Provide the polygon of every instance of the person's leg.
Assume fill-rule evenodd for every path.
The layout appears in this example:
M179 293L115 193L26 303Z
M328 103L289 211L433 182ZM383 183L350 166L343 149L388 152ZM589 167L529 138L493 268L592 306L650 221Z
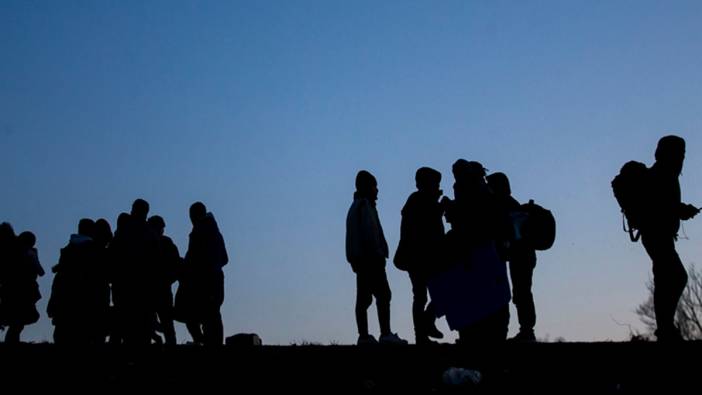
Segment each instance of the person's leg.
M654 285L654 307L657 327L656 334L659 339L679 337L679 332L675 325L675 315L678 303L687 282L687 274L681 261L676 251L673 238L655 235L649 235L643 234L642 242L653 263Z
M201 325L199 321L190 321L186 323L186 327L192 338L194 344L204 344L204 334L203 336Z
M520 333L526 335L533 335L536 319L536 315L532 289L533 273L536 263L535 257L523 256L517 256L509 263L513 294L513 302L515 305L520 326Z
M415 336L416 343L425 342L428 340L427 327L427 316L425 309L428 299L426 282L424 276L416 272L413 271L409 273L412 286L413 297L412 314Z
M431 302L429 302L426 308L425 313L425 319L427 334L430 337L436 338L440 339L443 338L443 334L436 326L437 315L435 311L434 304Z
M224 343L223 332L223 324L220 312L218 308L216 311L212 311L208 313L203 325L204 345L221 345Z
M20 335L24 328L24 325L9 325L5 338L5 343L8 344L16 344L20 343Z
M372 291L369 273L359 271L356 275L357 284L356 291L356 295L355 314L359 337L363 338L369 336L367 311L372 303Z
M391 291L387 279L386 273L384 268L374 271L372 282L373 287L372 292L376 298L376 304L381 335L382 336L389 335L391 334L390 315Z
M176 336L173 317L173 295L169 288L163 295L163 299L160 307L158 311L158 317L163 334L167 345L173 345L177 344Z

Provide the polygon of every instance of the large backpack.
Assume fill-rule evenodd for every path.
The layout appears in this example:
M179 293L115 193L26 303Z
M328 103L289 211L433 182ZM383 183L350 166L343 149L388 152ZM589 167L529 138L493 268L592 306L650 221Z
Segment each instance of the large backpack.
M528 245L536 250L544 251L549 249L554 245L556 234L556 224L555 219L551 211L544 208L534 203L531 199L528 203L521 205L520 210L528 215L521 228L522 237Z
M614 195L620 207L623 214L623 227L624 231L629 233L632 242L636 242L640 237L640 229L646 209L646 203L645 199L647 195L646 186L649 174L649 170L645 164L635 161L629 161L623 165L618 175L612 180L611 184Z

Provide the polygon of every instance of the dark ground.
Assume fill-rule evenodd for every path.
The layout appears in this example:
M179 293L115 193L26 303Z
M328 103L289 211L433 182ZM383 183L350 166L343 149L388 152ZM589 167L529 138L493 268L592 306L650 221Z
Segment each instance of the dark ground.
M26 388L31 393L41 390L108 392L112 391L141 393L146 390L156 390L160 393L174 392L217 393L303 393L315 392L334 393L445 393L605 393L696 393L702 378L702 341L669 345L644 342L626 343L563 343L509 344L497 347L477 347L446 345L432 347L400 346L396 347L306 346L222 347L213 349L186 345L173 347L155 346L137 351L109 346L85 349L63 348L50 344L0 345L0 389ZM479 370L484 378L477 387L452 388L442 384L442 374L449 366ZM24 391L12 390L4 393L19 393Z

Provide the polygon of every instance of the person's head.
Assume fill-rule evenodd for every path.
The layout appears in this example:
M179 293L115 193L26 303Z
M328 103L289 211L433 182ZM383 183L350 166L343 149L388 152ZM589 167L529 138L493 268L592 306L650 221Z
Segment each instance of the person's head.
M459 159L452 165L452 171L456 182L469 184L484 183L485 181L486 169L479 162L473 161L468 161L464 159Z
M16 237L14 230L9 222L2 222L0 225L0 243L4 244L6 243L10 243L14 241Z
M147 218L149 210L149 206L148 202L143 199L137 199L132 203L131 215L135 220L145 222Z
M17 246L22 250L28 250L34 247L36 243L36 237L33 233L29 231L21 232L17 239Z
M496 172L487 176L486 179L487 183L492 191L498 196L511 196L511 190L509 180L505 174L500 172Z
M207 208L203 203L198 201L194 203L190 206L189 213L191 221L193 225L205 219L207 214Z
M682 171L685 154L685 140L679 136L670 135L663 137L659 141L655 153L656 162L661 164L672 171L676 174L680 174Z
M165 223L164 219L160 216L156 215L149 217L148 222L149 227L153 230L153 232L160 236L164 234L165 227Z
M102 244L106 245L112 241L113 235L110 224L106 219L100 217L95 223L95 238Z
M117 222L117 230L124 231L127 227L128 229L130 221L131 217L130 214L126 213L127 212L123 212L118 215Z
M360 197L366 198L372 201L377 200L378 193L377 182L376 178L369 172L365 170L362 170L358 172L355 180L356 192Z
M419 191L431 193L440 194L441 173L434 169L427 167L422 167L417 170L415 176L416 187Z
M79 221L78 228L78 234L84 236L90 237L93 238L95 233L95 223L92 219L86 218L84 218Z

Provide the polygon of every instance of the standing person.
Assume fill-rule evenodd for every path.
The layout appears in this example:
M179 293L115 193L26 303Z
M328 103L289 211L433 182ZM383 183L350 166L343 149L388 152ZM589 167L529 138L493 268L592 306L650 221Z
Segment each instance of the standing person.
M376 339L369 334L367 312L375 295L381 334L379 339L381 343L394 344L407 344L406 340L401 339L397 334L391 332L390 319L390 310L391 292L385 270L386 260L388 256L388 248L376 209L376 203L378 195L377 181L371 173L363 170L358 172L355 183L356 189L353 202L348 212L346 223L346 257L356 275L357 290L355 313L359 336L357 344L361 345L377 343Z
M93 239L95 248L96 260L91 266L89 282L91 290L91 299L95 301L92 307L94 314L94 338L93 342L96 344L103 344L107 336L110 335L110 298L109 271L111 263L111 259L109 247L113 239L113 234L109 222L103 218L99 218L95 223L93 235Z
M37 251L35 247L36 237L32 232L27 231L21 233L16 240L14 259L8 264L3 291L3 300L4 320L8 327L5 339L5 343L19 343L21 333L26 325L38 322L39 314L36 308L36 303L41 297L36 277L44 275L44 271L38 259Z
M116 264L116 268L122 273L117 276L123 283L123 287L120 291L120 305L124 343L134 345L143 345L151 343L156 321L155 312L155 304L153 299L154 269L153 265L155 260L157 244L157 239L147 224L147 219L150 208L149 203L142 199L136 199L133 203L129 218L129 225L125 230L126 234L120 236L120 243L121 253L117 256L119 260Z
M91 281L97 256L96 244L93 239L95 230L95 224L93 220L86 218L79 221L77 234L71 234L68 244L61 250L58 264L51 269L55 274L52 285L51 294L47 307L47 314L52 320L54 327L53 339L56 344L93 344L97 338L95 300L95 287Z
M199 201L190 206L190 217L193 227L189 237L189 243L184 262L182 275L176 297L176 319L185 323L188 330L196 344L215 345L222 345L224 340L222 319L220 309L224 299L224 279L223 268L229 260L223 237L220 232L216 221L212 213L207 212L206 206Z
M155 266L155 282L153 290L157 317L160 329L164 336L166 345L174 345L177 343L173 320L173 294L171 288L172 284L177 280L177 273L180 268L181 260L177 247L169 237L165 236L165 222L162 217L156 215L148 218L148 223L153 232L157 235L158 239Z
M682 171L685 154L685 140L678 136L671 135L660 138L655 153L655 164L649 169L647 207L640 229L642 243L653 264L652 268L654 277L654 306L657 328L655 332L658 341L678 341L683 340L678 328L674 324L677 305L687 283L687 273L675 248L681 220L689 220L699 213L699 209L691 205L682 203L679 177Z
M509 261L509 270L512 287L513 301L515 305L520 326L519 333L509 340L523 342L536 342L534 328L536 321L536 311L532 292L533 274L536 264L536 251L523 240L515 240L512 232L503 232L501 254L503 260ZM521 206L519 202L512 196L508 177L503 173L497 172L487 176L487 182L494 195L501 210L507 215L518 212Z
M423 167L417 170L415 177L417 190L411 194L402 210L402 219L399 245L394 260L395 265L400 269L408 272L412 286L413 298L412 313L416 344L429 344L433 343L428 337L442 338L443 334L435 327L436 315L430 302L427 306L428 298L427 283L432 274L436 271L441 259L441 245L444 237L443 212L439 199L443 193L440 188L441 173L429 167Z
M481 163L459 159L452 167L454 178L454 201L444 197L441 201L445 208L445 215L452 228L446 235L446 254L454 265L453 273L463 284L447 282L447 286L451 287L460 300L444 301L447 306L452 304L459 307L446 315L449 325L458 330L460 343L501 342L506 340L509 322L509 305L510 295L505 263L498 258L495 245L504 229L507 222L506 216L500 211L494 196L485 179L485 170Z
M2 222L0 225L0 330L4 330L6 325L4 316L5 304L5 296L7 273L12 262L16 261L17 253L16 241L17 237L11 224L7 222Z

